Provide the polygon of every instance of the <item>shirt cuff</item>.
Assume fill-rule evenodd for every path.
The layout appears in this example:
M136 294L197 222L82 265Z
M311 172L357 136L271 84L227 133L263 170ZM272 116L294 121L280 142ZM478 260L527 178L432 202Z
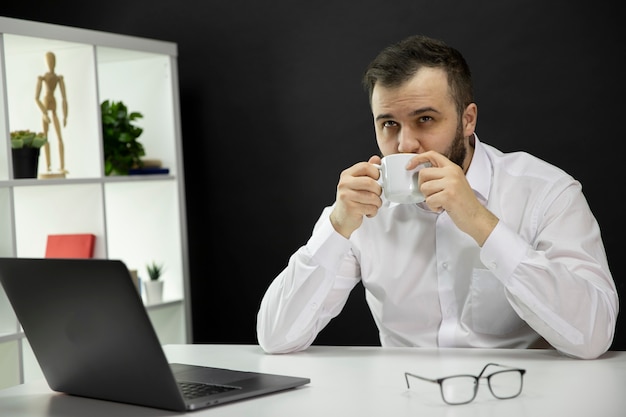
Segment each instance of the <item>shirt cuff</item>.
M350 249L351 245L350 241L336 231L330 221L329 217L321 221L307 243L306 247L312 259L328 270L337 271L346 254Z
M525 257L528 249L528 243L524 241L521 237L507 226L500 220L481 248L480 257L482 262L505 286L511 278L515 270Z

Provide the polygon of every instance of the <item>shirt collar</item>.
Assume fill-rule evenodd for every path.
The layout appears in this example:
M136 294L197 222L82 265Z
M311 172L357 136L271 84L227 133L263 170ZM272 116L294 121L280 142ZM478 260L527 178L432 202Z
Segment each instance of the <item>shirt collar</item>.
M471 187L479 199L484 203L488 200L489 194L489 190L491 189L492 167L485 148L480 141L476 133L474 133L474 152L466 177Z

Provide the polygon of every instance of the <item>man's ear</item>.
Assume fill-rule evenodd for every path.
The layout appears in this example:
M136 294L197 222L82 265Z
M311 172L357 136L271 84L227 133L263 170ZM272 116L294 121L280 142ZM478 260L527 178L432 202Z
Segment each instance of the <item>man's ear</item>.
M463 129L463 136L466 137L473 135L475 131L477 120L477 105L474 103L470 103L465 109L462 117Z

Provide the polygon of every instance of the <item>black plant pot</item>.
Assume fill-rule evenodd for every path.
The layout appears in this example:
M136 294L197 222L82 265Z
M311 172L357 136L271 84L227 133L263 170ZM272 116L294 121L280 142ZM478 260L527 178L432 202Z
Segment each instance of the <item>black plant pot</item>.
M12 148L13 175L15 179L28 178L37 178L38 172L38 163L40 151L40 148Z

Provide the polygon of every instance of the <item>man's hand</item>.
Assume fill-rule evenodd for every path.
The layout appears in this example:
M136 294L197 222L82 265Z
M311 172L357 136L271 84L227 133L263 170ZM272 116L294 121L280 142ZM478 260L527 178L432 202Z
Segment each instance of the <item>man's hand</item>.
M380 174L378 169L371 164L380 164L380 157L376 156L372 156L368 162L360 162L348 168L341 173L337 188L335 208L330 215L330 219L331 223L337 232L347 238L362 224L363 216L374 217L382 204L381 196L382 189L377 180Z
M419 164L427 161L431 161L432 167L422 169L419 174L419 184L420 190L426 198L425 202L430 209L437 212L445 210L458 228L468 234L481 246L498 223L499 219L478 201L466 178L462 168L444 156L434 151L429 151L418 155L412 159L407 168L412 169Z

